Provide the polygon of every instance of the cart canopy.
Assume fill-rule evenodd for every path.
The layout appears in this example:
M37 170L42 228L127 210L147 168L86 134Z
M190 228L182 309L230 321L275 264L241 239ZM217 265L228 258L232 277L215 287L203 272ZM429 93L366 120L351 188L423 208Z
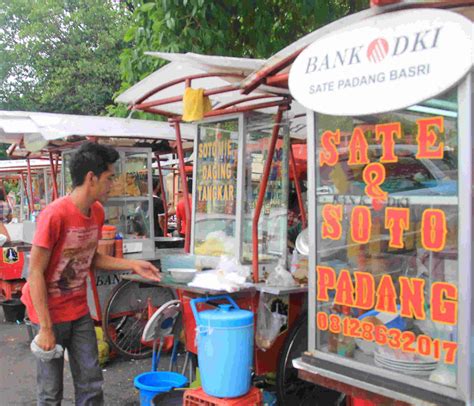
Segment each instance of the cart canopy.
M165 102L147 111L174 116L181 116L183 112L183 104L181 99L186 87L186 79L191 80L191 87L196 89L200 88L205 90L216 89L226 89L221 93L212 93L211 100L213 109L218 109L225 105L231 104L239 101L238 105L242 107L248 105L256 95L262 96L267 95L265 101L271 102L289 94L288 90L276 87L262 86L251 96L243 95L240 90L242 80L252 72L259 69L264 65L265 61L260 59L240 58L187 53L183 54L158 52L147 52L146 55L157 57L171 62L156 71L121 94L114 100L118 103L126 104L131 108L140 108L140 103L151 103L159 101ZM276 112L276 107L258 110L269 113ZM174 97L180 100L173 101Z
M18 157L26 156L30 152L36 152L42 150L56 150L73 142L82 140L86 137L97 137L106 142L116 140L135 144L139 141L157 142L161 140L175 141L175 130L166 122L119 118L60 114L12 111L0 111L0 137L2 142L15 144L19 147L11 154ZM181 129L183 139L193 141L196 131L194 125L184 124ZM25 146L25 151L18 146Z

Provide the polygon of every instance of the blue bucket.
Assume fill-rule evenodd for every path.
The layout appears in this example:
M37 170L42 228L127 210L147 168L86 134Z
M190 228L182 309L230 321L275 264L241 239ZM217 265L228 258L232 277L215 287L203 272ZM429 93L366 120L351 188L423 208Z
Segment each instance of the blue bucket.
M229 295L194 299L190 302L197 326L197 339L198 359L203 390L208 395L220 398L231 398L243 396L250 390L253 359L253 313L239 308L233 299ZM211 300L227 300L230 304L222 304L215 310L206 310L198 313L196 304Z
M151 406L153 398L160 393L167 392L174 388L179 388L184 386L188 380L184 375L172 372L145 372L135 377L134 382L135 387L140 390L140 406Z

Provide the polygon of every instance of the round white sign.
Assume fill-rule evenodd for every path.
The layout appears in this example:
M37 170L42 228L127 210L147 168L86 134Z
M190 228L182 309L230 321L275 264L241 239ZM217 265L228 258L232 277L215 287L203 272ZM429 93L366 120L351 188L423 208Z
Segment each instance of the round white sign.
M289 86L292 96L305 107L321 113L332 115L361 115L393 111L410 106L435 96L448 89L461 79L472 68L473 46L473 23L457 13L434 9L420 9L400 11L375 16L351 26L327 35L313 43L298 56L292 65L289 77Z

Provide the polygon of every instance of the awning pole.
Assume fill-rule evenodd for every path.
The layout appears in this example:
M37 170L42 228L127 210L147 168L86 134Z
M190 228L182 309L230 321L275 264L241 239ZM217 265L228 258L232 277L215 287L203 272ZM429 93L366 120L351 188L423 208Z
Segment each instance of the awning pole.
M191 223L191 207L189 203L188 194L187 180L185 171L184 156L180 127L180 123L177 121L173 121L172 123L175 127L177 145L177 149L179 164L179 169L182 185L184 201L186 220L185 248L184 248L186 253L190 253L190 245Z
M304 203L302 198L302 194L299 180L297 177L296 163L294 157L293 151L292 149L292 145L290 144L289 154L290 162L291 169L293 173L295 187L297 195L300 211L302 223L302 227L304 230L307 226L307 220L305 208Z
M31 199L28 192L27 182L26 181L23 173L21 173L21 177L23 186L24 196L26 197L28 204L28 212L29 210L28 217L32 210Z
M57 199L58 197L57 175L57 174L54 161L52 152L49 152L50 164L51 170L51 174L53 190L53 201Z
M30 198L28 199L30 203L29 205L30 209L30 215L34 210L34 201L33 197L32 180L32 175L31 171L30 158L26 156L27 168L28 184L30 196ZM30 200L31 198L31 202Z
M166 191L164 185L163 176L160 159L160 156L157 152L155 155L157 161L157 165L160 179L161 192L162 196L162 200L164 208L165 221L164 226L163 235L167 237L168 231L168 216Z

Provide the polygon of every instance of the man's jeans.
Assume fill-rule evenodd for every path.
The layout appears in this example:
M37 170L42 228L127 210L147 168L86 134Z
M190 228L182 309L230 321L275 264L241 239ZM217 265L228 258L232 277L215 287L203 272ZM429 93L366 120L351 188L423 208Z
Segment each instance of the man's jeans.
M89 314L72 322L60 323L53 326L56 342L68 350L69 360L75 391L75 404L79 406L95 406L104 404L102 387L103 383L102 371L99 365L97 343L93 322ZM38 406L60 405L63 397L63 377L64 357L45 362L37 359L37 382ZM39 330L39 326L33 324L36 334Z

